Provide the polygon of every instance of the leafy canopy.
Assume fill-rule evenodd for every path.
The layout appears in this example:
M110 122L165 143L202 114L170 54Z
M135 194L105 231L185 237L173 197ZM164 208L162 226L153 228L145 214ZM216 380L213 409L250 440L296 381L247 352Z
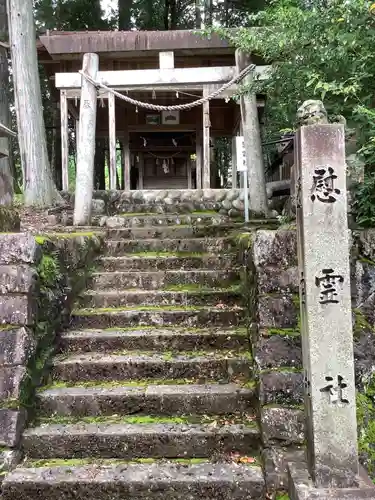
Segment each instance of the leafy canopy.
M249 16L250 28L241 28L233 33L228 30L219 29L220 33L246 52L259 56L273 68L268 81L255 81L252 90L266 94L266 133L269 138L284 129L293 128L298 106L308 99L322 99L329 115L342 115L346 118L348 126L356 130L356 145L368 166L368 178L357 198L356 205L361 217L375 222L375 177L372 172L375 162L375 53L374 49L375 33L375 4L365 0L273 0L265 10Z

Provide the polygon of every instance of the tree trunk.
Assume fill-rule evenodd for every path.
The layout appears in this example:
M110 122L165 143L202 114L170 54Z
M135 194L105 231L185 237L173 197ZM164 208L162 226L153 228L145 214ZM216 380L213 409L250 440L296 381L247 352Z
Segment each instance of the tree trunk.
M205 28L210 27L212 26L213 18L213 1L211 0L205 0L205 18L204 20Z
M0 122L9 128L11 128L10 112L9 108L8 93L9 77L7 48L0 47ZM8 205L12 203L13 195L13 179L11 161L9 157L0 158L0 205ZM6 11L6 0L0 0L0 40L4 41L8 39L7 12ZM9 151L11 147L11 141L7 138L0 138L0 147Z
M169 18L170 2L169 0L165 0L164 9L164 28L165 30L169 30Z
M40 83L38 72L37 54L35 41L36 37L33 15L33 0L7 0L8 12L8 21L10 36L16 110L18 129L18 138L21 156L21 160L25 174L25 190L24 195L25 205L47 206L63 202L52 179L47 153L46 134L44 124Z
M118 0L119 22L119 30L123 30L127 31L131 29L131 14L132 0Z
M201 5L201 0L195 0L195 27L196 29L200 29L202 28L202 24Z
M177 28L177 7L176 0L170 0L170 29L172 30L176 30Z

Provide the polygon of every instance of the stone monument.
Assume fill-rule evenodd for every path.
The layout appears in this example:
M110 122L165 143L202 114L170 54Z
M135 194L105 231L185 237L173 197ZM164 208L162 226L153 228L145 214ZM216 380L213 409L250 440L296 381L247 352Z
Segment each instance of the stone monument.
M349 258L349 234L347 218L347 196L344 128L342 124L324 124L320 123L300 127L296 135L295 151L298 254L300 287L301 325L304 377L307 444L307 464L289 464L289 486L291 499L344 499L375 498L375 488L365 474L360 473L357 448L357 429L351 307Z

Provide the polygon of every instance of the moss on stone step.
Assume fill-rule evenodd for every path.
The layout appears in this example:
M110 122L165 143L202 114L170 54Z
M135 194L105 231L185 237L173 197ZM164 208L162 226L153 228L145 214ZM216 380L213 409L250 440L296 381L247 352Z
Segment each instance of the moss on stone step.
M290 500L290 498L288 494L284 491L285 492L277 492L275 498L275 500Z
M101 388L132 387L143 387L159 385L176 385L195 384L199 382L195 379L156 379L150 379L127 380L119 381L116 380L112 381L101 381L99 380L85 381L73 383L56 381L38 389L39 392L47 390L61 389L73 387L90 388L100 387ZM204 383L215 383L215 381L209 381L205 380Z
M196 283L187 283L183 284L177 284L167 285L160 290L166 291L185 292L187 293L192 292L198 292L203 295L205 295L217 292L240 293L241 291L241 285L238 283L233 283L226 287L210 287Z
M187 424L195 424L219 426L241 424L247 427L256 428L257 424L254 415L250 414L208 415L192 415L170 416L132 415L116 415L109 416L71 417L58 415L54 415L50 417L41 417L34 422L34 425L55 425L94 424L119 425L123 424L137 425L160 424L174 424L178 425Z
M101 329L99 331L104 334L118 331L119 332L146 331L161 331L165 330L170 331L177 335L182 334L186 334L190 333L195 334L213 334L217 331L222 333L223 331L229 335L233 335L248 336L248 331L246 327L232 327L222 328L216 327L211 330L206 328L190 327L177 327L174 325L153 325L151 326L143 326L117 327L113 327ZM86 332L96 332L99 330L94 328L89 330L89 328L84 330Z
M48 390L55 390L69 388L107 388L109 389L119 387L142 387L147 388L148 386L165 385L185 385L204 384L208 385L221 383L217 380L203 379L163 379L152 378L148 379L144 379L104 381L97 380L76 382L63 382L55 381L42 387L38 388L38 392L42 392ZM241 380L231 383L237 383L239 387L251 389L256 388L256 380L245 381Z
M132 252L130 257L142 257L146 258L161 257L186 258L199 258L210 255L210 254L202 252L172 252L158 251L150 252L144 251L146 252Z
M116 216L121 217L141 217L139 216L146 217L159 217L163 215L155 212L132 212L128 213L124 212L126 213L121 213ZM170 214L173 215L175 214Z
M20 327L16 325L4 324L2 325L0 325L0 331L7 331L12 329L16 329Z
M300 373L304 370L302 368L290 366L282 366L284 367L279 367L269 368L262 370L259 373L263 375L265 374L278 372L285 373Z
M112 459L83 458L81 459L53 459L45 460L41 459L31 460L33 459L27 460L23 463L23 467L32 468L41 468L46 467L50 468L55 467L80 467L94 464L100 466L112 466L121 465L142 464L165 463L173 463L185 465L196 465L204 463L209 463L209 460L205 458L177 459L166 459L142 458L130 460Z
M153 312L164 311L200 311L204 308L199 306L181 305L177 306L171 305L159 305L157 306L136 306L105 308L91 308L77 309L73 310L72 314L77 315L84 316L88 316L101 314L106 313L119 313L129 311L149 311Z
M281 329L275 328L270 328L266 330L266 334L270 336L273 335L277 335L295 337L299 337L300 335L300 331L296 329L288 328L279 328Z

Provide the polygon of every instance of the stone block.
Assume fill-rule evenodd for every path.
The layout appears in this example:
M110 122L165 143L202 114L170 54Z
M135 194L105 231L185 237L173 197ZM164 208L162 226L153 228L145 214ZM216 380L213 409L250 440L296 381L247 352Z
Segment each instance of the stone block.
M260 370L263 370L268 368L289 367L301 368L302 364L302 356L300 336L294 336L273 334L269 336L262 336L253 348L254 350L255 360Z
M303 388L303 374L298 372L274 371L269 372L260 374L260 381L259 390L260 404L265 405L271 404L290 405L303 404L304 399Z
M358 241L359 250L361 255L366 258L372 261L375 261L375 229L365 229L367 230L357 231L354 233Z
M3 446L15 447L19 444L21 436L25 426L26 420L26 414L25 410L20 410L0 409L0 445Z
M263 442L266 446L271 445L276 443L282 446L287 446L291 444L303 444L305 438L304 411L297 409L278 407L263 407L261 410L261 429Z
M355 335L354 342L355 371L356 387L361 388L372 380L374 372L375 347L374 338L374 333L372 328L368 328L360 333Z
M0 207L0 231L2 232L19 231L20 227L20 217L18 211L13 208L15 207L9 206L3 206L4 198L5 197L1 197L3 198L2 204ZM11 203L11 199L9 199L9 203ZM9 191L9 198L11 198Z
M258 298L258 315L260 328L295 328L298 324L298 306L294 305L293 296L289 295L260 295Z
M275 231L269 230L258 230L256 236L253 249L254 255L254 263L257 269L263 269L267 267L273 267L276 269L286 269L297 266L297 238L296 231L292 230L279 230Z
M99 463L83 466L73 467L31 468L18 468L5 478L2 491L2 500L40 500L44 498L51 500L65 500L69 498L79 500L113 500L117 499L130 500L179 500L183 499L192 500L248 500L265 498L264 479L260 467L229 463L207 463L184 465L166 462L161 465L157 463L145 464L135 463L116 465L104 465Z
M2 295L0 298L0 324L25 325L25 326L34 324L37 307L36 299L27 295Z
M100 199L93 199L92 202L92 214L95 215L104 215L105 213L105 201Z
M35 352L36 343L32 331L26 328L20 328L18 329L0 329L0 366L25 365L30 357Z
M286 269L281 269L274 266L263 268L257 270L257 274L258 292L262 294L273 293L277 292L280 293L292 293L296 294L299 293L298 272L298 267L296 266L290 267Z
M11 234L0 234L0 264L10 264L19 263L32 264L36 265L40 261L42 254L41 247L36 242L33 236L27 233L13 233Z
M281 230L275 231L265 230L261 230L256 233L253 249L254 264L257 270L258 292L262 294L266 293L281 292L298 293L299 287L296 246L296 232L291 230Z
M53 214L47 216L47 221L49 225L54 226L59 224L60 219L57 215Z
M29 294L35 292L37 285L37 274L35 268L25 265L0 265L0 294L16 293Z
M364 472L360 475L356 477L355 486L347 487L341 487L335 479L335 471L330 471L330 475L329 486L325 487L315 487L312 479L305 462L292 462L288 464L288 474L289 492L290 500L359 500L364 499L371 500L375 500L375 488L372 482ZM345 477L340 482L345 482ZM348 478L350 481L350 475L348 472Z
M305 461L305 449L302 447L293 446L289 447L280 447L274 446L271 448L264 448L261 455L264 466L264 472L267 491L283 490L287 490L288 484L288 462L296 462Z
M227 211L231 209L232 207L232 202L230 200L226 199L225 198L222 202L222 208L226 210Z
M124 217L114 216L106 218L105 223L100 225L105 225L110 228L113 228L122 227L125 225L125 221Z
M375 264L364 260L357 260L352 268L352 282L351 280L352 288L351 292L352 296L352 306L361 311L368 321L373 325L375 324Z
M18 399L20 395L22 384L25 379L26 375L26 368L23 366L15 366L11 367L4 367L0 368L0 401L11 399Z
M7 449L9 450L4 450L0 452L0 470L3 472L8 472L12 470L21 462L22 456L22 452L17 449ZM0 486L5 476L0 475Z

